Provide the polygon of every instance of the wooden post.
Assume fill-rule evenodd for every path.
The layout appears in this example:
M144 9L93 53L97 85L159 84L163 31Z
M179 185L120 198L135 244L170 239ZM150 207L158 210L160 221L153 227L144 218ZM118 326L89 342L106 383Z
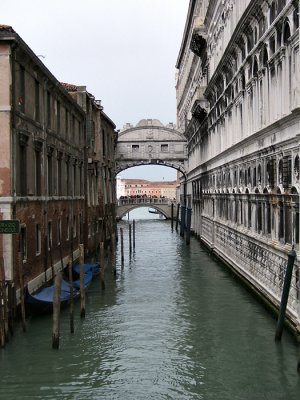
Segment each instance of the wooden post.
M132 233L131 224L129 224L129 253L131 257L132 251Z
M18 252L18 267L20 291L20 300L21 308L22 328L24 333L26 330L26 317L25 312L24 293L24 287L23 272L23 268L22 253L20 252Z
M191 224L191 220L192 210L189 206L186 210L187 218L186 235L186 244L188 245L190 244L190 240Z
M186 210L186 206L185 205L181 205L181 212L180 229L180 236L184 237L185 227Z
M114 275L116 276L116 237L115 233L112 233L111 236L111 259L113 270Z
M135 252L135 219L133 219L133 252Z
M178 231L179 217L180 209L180 205L178 202L177 206L176 221L176 231Z
M4 305L2 299L2 288L0 288L0 347L3 348L5 347L5 335L4 318Z
M121 242L121 267L124 268L124 240L123 233L123 229L121 226L120 230Z
M4 349L6 340L5 329L5 323L4 300L5 294L4 292L5 284L3 284L3 276L2 267L2 263L1 261L0 270L0 345L2 349L3 347Z
M58 349L59 347L60 331L60 301L61 289L62 277L61 272L58 272L55 278L55 289L53 301L53 317L52 338L52 348L54 349Z
M296 253L293 248L289 253L288 256L288 261L287 265L282 294L279 314L276 329L275 337L275 341L280 341L282 335L284 323L286 307L287 307L288 300L291 281L294 262L296 257Z
M74 293L73 282L72 259L73 258L69 257L68 262L68 272L69 276L70 292L70 332L73 333L74 333Z
M300 372L300 337L298 334L298 355L297 370L299 374Z
M100 242L100 275L101 287L104 291L105 287L105 283L104 278L106 265L105 267L105 258L104 245L104 241Z
M50 238L49 241L50 239L49 248L49 252L50 260L51 268L52 280L54 280L55 273L54 268L53 260L52 251L52 242Z
M46 284L47 280L47 276L48 262L48 241L47 234L44 238L44 254L45 252L44 259L44 271L45 277L44 275L45 282Z
M1 298L2 317L4 329L4 332L5 340L8 341L9 335L8 321L7 302L7 298L5 282L5 277L4 262L2 256L0 259L0 292L2 292Z
M64 269L63 259L62 244L62 239L60 239L60 243L59 248L60 254L61 268L62 273Z
M79 246L80 256L79 254L80 272L80 316L81 318L85 318L85 297L84 278L84 248L83 244L80 244Z
M171 228L173 232L173 228L174 220L173 222L174 218L174 204L172 201L171 206Z
M8 324L9 330L11 335L13 335L13 325L14 313L13 306L14 308L13 290L13 284L10 280L8 283Z

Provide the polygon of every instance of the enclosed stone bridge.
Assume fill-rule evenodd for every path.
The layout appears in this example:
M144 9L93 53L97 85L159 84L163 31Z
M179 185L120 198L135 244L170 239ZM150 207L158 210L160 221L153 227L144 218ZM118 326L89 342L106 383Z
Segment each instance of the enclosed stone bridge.
M127 213L137 208L144 207L150 208L156 210L163 215L168 219L174 218L175 208L175 202L171 201L170 199L164 198L136 197L131 198L119 198L118 203L116 210L117 218L119 220L123 218ZM172 206L173 202L173 207Z
M144 165L159 165L171 167L186 175L185 165L184 164L187 159L187 141L183 134L176 129L173 123L164 126L158 119L143 119L135 126L130 124L126 124L118 136L116 152L116 173L118 174L124 170L132 167Z

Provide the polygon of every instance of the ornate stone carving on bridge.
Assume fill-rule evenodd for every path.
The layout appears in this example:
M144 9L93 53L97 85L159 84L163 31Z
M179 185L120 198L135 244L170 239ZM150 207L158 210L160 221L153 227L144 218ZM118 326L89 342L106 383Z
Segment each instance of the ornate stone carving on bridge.
M125 125L123 130L119 133L117 144L116 157L116 174L120 173L121 171L131 167L143 165L159 165L168 166L178 170L184 174L186 173L184 164L187 159L187 141L183 134L177 129L173 123L170 123L165 126L158 119L143 119L135 126L128 124Z

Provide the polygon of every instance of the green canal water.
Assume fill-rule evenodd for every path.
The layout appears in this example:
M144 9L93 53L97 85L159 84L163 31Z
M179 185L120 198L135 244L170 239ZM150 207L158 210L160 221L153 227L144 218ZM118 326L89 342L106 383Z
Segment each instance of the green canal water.
M120 264L120 242L117 257L117 277L109 270L106 275L106 290L102 291L99 279L94 280L87 296L87 315L83 321L79 316L79 304L76 305L75 334L69 334L68 309L62 312L60 350L51 350L51 316L28 319L26 334L22 334L21 327L17 325L14 337L0 353L0 399L82 399L159 400L168 399L189 400L193 399L216 400L300 400L300 375L296 372L297 358L297 347L292 337L286 331L280 344L274 342L275 320L229 272L203 249L197 240L192 238L189 248L175 231L171 231L170 222L157 219L136 219L136 250L130 259L128 251L128 219L118 224L124 228L125 262L123 271Z

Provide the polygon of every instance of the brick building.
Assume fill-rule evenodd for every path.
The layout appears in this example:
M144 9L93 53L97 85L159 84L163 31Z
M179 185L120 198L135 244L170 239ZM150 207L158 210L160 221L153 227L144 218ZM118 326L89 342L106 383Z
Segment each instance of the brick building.
M103 112L97 101L82 88L71 95L65 86L59 83L41 61L11 27L0 25L0 145L1 149L0 170L0 219L18 219L21 224L20 235L2 235L0 252L4 262L6 280L18 282L17 275L18 252L20 252L25 284L30 283L32 288L36 288L52 275L52 267L57 268L66 263L67 257L73 253L74 260L78 255L78 244L84 243L86 249L93 250L92 241L96 243L99 239L108 240L114 226L112 222L113 214L114 188L114 151L115 125ZM103 221L110 221L109 231Z

